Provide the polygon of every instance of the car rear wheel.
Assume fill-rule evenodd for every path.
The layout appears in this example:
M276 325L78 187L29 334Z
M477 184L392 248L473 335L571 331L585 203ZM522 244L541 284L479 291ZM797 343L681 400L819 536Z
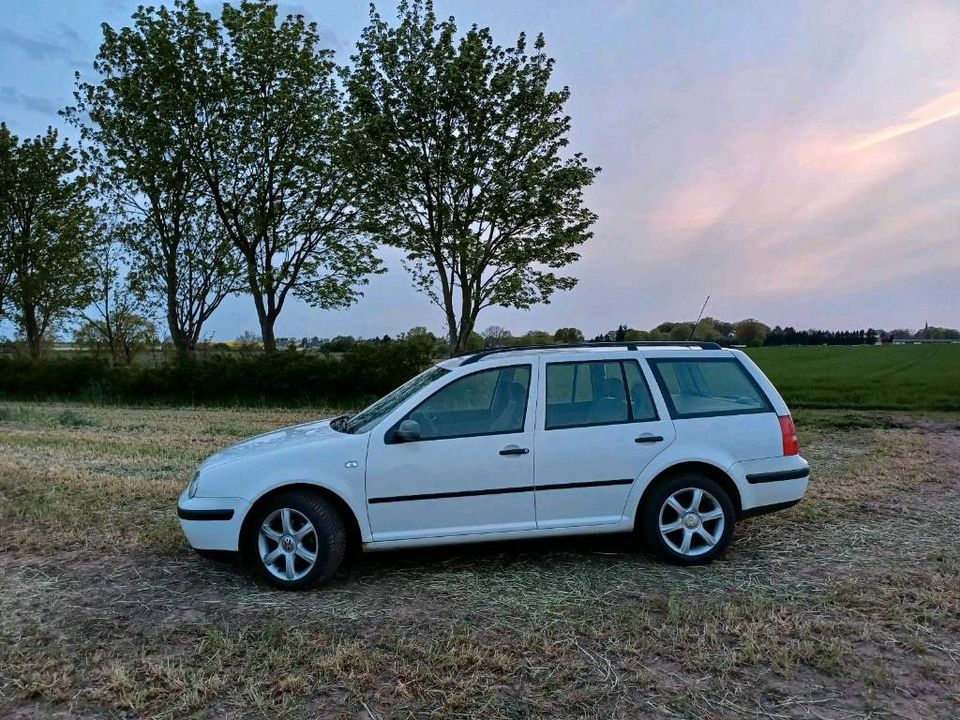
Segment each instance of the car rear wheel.
M725 550L731 541L735 522L735 508L727 492L714 479L695 473L684 473L670 478L653 488L640 514L640 529L647 546L662 558L681 565L695 565L708 563Z
M248 556L260 576L276 587L287 590L300 590L309 589L327 582L332 578L343 561L346 549L346 533L343 520L335 507L322 497L307 493L295 492L278 495L259 509L249 534Z

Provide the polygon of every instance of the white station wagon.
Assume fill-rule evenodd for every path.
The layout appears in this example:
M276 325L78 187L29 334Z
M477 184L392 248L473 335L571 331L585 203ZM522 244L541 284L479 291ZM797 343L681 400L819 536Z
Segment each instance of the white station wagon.
M772 384L745 354L709 343L602 343L567 346L500 348L440 362L355 415L308 423L261 435L218 452L202 463L178 502L178 515L189 543L203 555L238 553L272 584L285 589L305 589L330 580L351 548L368 550L566 535L635 531L663 559L686 565L708 563L728 546L738 519L790 507L805 495L809 474L788 408Z

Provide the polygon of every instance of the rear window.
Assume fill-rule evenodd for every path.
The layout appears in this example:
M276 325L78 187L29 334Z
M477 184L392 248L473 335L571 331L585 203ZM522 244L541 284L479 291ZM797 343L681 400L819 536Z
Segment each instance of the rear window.
M653 359L649 361L673 418L685 418L767 412L772 412L773 408L756 382L736 358L693 358L689 359Z

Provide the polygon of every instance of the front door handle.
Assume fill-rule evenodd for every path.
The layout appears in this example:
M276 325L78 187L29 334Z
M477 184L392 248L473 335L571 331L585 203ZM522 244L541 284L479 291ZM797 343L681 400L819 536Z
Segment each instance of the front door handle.
M520 447L515 445L509 445L499 451L499 455L524 455L529 453L529 449Z
M648 443L661 442L665 439L659 435L654 435L650 433L645 433L635 438L635 443Z

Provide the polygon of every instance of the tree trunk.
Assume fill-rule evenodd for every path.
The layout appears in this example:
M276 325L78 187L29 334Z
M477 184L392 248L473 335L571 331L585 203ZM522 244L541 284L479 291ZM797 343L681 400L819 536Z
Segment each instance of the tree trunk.
M448 323L448 343L451 357L453 357L463 353L458 350L460 344L459 341L459 334L456 325L453 323Z
M38 360L42 353L43 338L41 329L36 316L36 307L32 305L26 305L22 308L23 324L30 355L33 360Z
M261 335L263 346L265 352L275 352L277 347L274 328L275 318L271 318L263 314L260 318Z
M474 328L474 320L469 317L462 317L459 324L459 332L451 332L451 338L453 346L452 356L458 356L466 353L468 344Z
M176 297L176 289L168 280L167 287L167 313L166 313L168 328L172 343L179 353L189 353L195 350L195 345L188 333L184 332L179 323L178 307Z

